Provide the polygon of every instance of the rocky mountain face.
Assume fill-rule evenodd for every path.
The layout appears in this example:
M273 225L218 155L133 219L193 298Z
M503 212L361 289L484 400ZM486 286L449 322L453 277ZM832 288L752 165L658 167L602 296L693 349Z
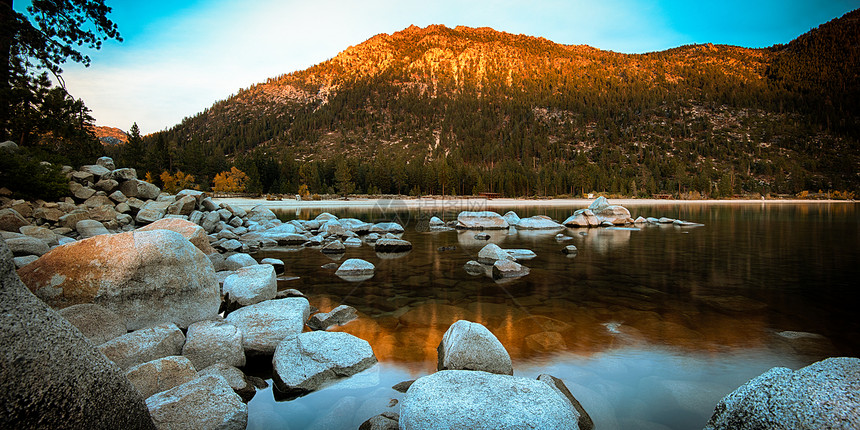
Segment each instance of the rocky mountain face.
M816 28L788 44L759 49L707 44L686 46L645 54L622 54L581 45L561 45L542 38L510 34L487 28L410 27L390 35L380 34L308 69L273 78L244 90L149 140L166 139L181 151L244 156L254 151L300 163L321 162L341 157L368 159L380 154L427 163L444 158L474 168L478 177L509 160L526 167L524 182L550 164L567 176L561 189L576 188L577 170L596 165L602 178L588 187L629 192L631 179L654 192L677 187L712 193L726 171L731 172L730 191L795 191L817 188L857 188L860 159L856 151L860 118L858 83L860 11L855 11ZM612 185L610 175L623 169L621 185Z

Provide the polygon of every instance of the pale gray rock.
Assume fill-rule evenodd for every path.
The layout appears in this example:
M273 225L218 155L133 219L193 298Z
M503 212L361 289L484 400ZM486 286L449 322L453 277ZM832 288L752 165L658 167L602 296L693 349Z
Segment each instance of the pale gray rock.
M187 358L180 356L169 356L149 361L130 368L126 371L125 375L143 397L147 398L157 393L168 390L197 378L198 374L193 365Z
M223 363L219 362L205 368L198 372L200 376L212 375L216 375L224 378L233 390L241 397L244 402L250 401L256 393L256 388L248 379L244 373L236 367Z
M131 168L122 168L113 170L105 177L108 179L112 179L117 181L121 183L125 181L133 180L137 180L137 174L135 169Z
M170 204L169 202L159 201L149 201L143 205L143 207L136 213L135 220L139 223L146 224L151 223L163 218L166 214L167 209Z
M573 395L562 380L551 375L547 374L542 374L536 379L547 384L554 389L561 396L567 399L576 410L579 416L578 425L580 430L592 430L594 427L594 423L590 416L585 410L577 399Z
M76 184L81 185L91 184L94 180L94 176L92 173L83 171L73 171L70 177ZM82 187L73 187L74 184L70 184L70 190L74 194Z
M233 252L237 251L242 250L244 244L235 239L230 239L216 245L220 248L227 252Z
M103 156L99 157L96 161L96 165L100 166L108 170L108 171L112 171L115 169L115 165L114 161L111 157Z
M344 227L348 232L353 232L363 234L369 232L373 225L374 224L369 223L353 218L344 218L338 220Z
M85 165L81 167L81 171L92 174L95 180L104 176L106 176L110 173L110 169L104 167L96 164L97 165Z
M15 256L19 256L32 255L41 256L45 254L49 251L49 246L44 241L34 237L24 236L17 237L6 239L6 244Z
M344 246L349 247L361 247L362 245L362 240L356 237L351 237L343 241Z
M24 256L15 257L12 259L17 270L27 265L36 261L40 257L33 255L26 255Z
M324 245L320 250L323 254L341 254L345 252L345 247L343 243L339 240L336 239Z
M236 326L243 334L243 344L246 354L271 354L282 340L290 335L301 333L309 316L310 306L307 299L298 297L270 300L241 308L227 315L225 321Z
M104 225L104 224L98 221L89 219L85 219L77 222L75 225L75 229L78 233L81 239L89 238L100 235L111 234Z
M82 334L94 345L99 345L123 335L127 334L125 321L118 315L105 307L95 304L89 303L85 303L67 307L59 310L60 314L81 331Z
M528 268L516 262L509 260L498 260L493 263L492 275L494 279L515 278L527 275L529 272Z
M222 208L227 209L232 215L240 218L244 218L248 216L248 211L239 206L233 206L225 203L221 204Z
M188 358L193 363L195 368L202 369L217 363L224 363L231 366L240 367L245 366L246 360L243 345L243 334L237 327L224 321L216 320L199 321L189 326L186 336L186 340L182 350L182 355Z
M471 260L464 265L464 270L471 275L482 275L487 273L486 269L484 265L477 261Z
M176 325L172 324L162 324L152 327L135 331L113 339L100 345L98 349L121 368L126 369L159 358L175 355L180 355L186 338Z
M7 141L0 142L0 150L10 153L14 153L18 151L19 147L15 142L7 140Z
M376 241L374 245L375 252L394 253L410 251L413 246L410 242L401 239L383 238Z
M483 325L465 320L459 320L450 326L444 335L437 349L437 370L479 370L492 373L512 375L513 373L511 358L501 342Z
M166 210L166 214L183 215L190 215L195 209L197 204L197 200L194 196L186 195L181 197L177 196L177 200L169 204Z
M600 225L600 221L591 209L582 209L574 212L575 213L565 220L562 224L569 227L595 227Z
M278 345L273 357L274 381L280 391L290 394L301 394L316 390L327 381L353 375L374 365L377 360L368 342L347 333L339 332L314 331L289 336Z
M101 179L93 185L93 188L99 191L103 191L107 193L111 193L118 188L119 184L118 182L112 179Z
M722 399L716 407L713 415L705 427L706 430L799 429L860 429L860 358L838 357L820 361L796 371L780 367L776 367L751 380Z
M529 260L537 257L533 251L526 249L505 249L504 251L508 253L513 259L518 261L523 260Z
M200 205L202 209L208 212L217 211L218 207L211 198L212 197L205 197L201 200Z
M633 221L635 225L636 224L644 224L648 222L649 221L645 218L641 216L639 216Z
M370 228L370 232L381 233L400 233L404 232L403 227L399 224L395 222L381 222L375 224Z
M328 235L341 236L345 236L346 230L342 224L337 220L332 219L327 221L323 223L319 230L321 233L325 233Z
M323 212L316 217L315 216L314 221L318 221L321 223L323 223L329 220L336 220L339 218L338 217L332 214L327 212Z
M200 429L243 430L247 427L248 415L248 410L247 406L224 378L218 375L208 374L147 398L146 403L153 420L159 429Z
M229 301L243 307L275 298L277 291L277 279L273 265L268 264L257 264L238 268L235 273L229 276L224 280L223 287L223 294L229 294Z
M243 267L253 266L258 264L256 260L248 254L242 253L237 253L226 257L222 270L236 271Z
M577 247L574 245L566 245L562 250L563 253L569 255L575 255L579 252L578 251Z
M73 211L60 217L58 221L60 226L74 230L78 221L90 219L87 210L77 209Z
M85 186L74 187L70 186L70 190L73 193L74 197L82 201L84 201L95 195L96 191L95 189Z
M469 229L505 229L509 228L509 223L497 213L489 211L476 212L464 211L458 214L457 223L458 228Z
M122 193L128 197L135 197L145 201L146 200L153 200L157 199L161 191L158 187L148 182L136 179L122 181L119 188ZM111 179L115 179L112 176Z
M277 219L277 217L270 209L265 206L261 205L257 205L247 212L247 220L259 223L263 223Z
M347 305L340 305L326 313L317 313L311 316L307 324L312 330L325 330L334 325L342 326L358 318L356 309Z
M221 221L228 221L233 215L231 211L225 208L222 208L216 211L219 215Z
M26 289L18 277L12 264L12 255L4 241L0 240L0 345L0 405L0 422L4 428L15 429L44 428L93 428L154 429L143 399L117 366L96 350L74 326Z
M268 264L273 266L276 274L283 274L285 270L285 266L283 261L279 259L273 258L265 258L260 261L260 264Z
M220 217L217 212L207 212L203 217L200 225L207 233L211 233L214 231L220 220Z
M596 213L604 209L609 206L608 200L604 196L599 196L589 205L588 209L589 209Z
M375 266L371 263L361 259L353 258L345 261L340 265L335 273L335 275L349 281L354 281L370 279L374 274L375 270Z
M399 413L387 411L371 417L360 425L359 430L399 430Z
M29 225L20 227L20 232L25 235L31 237L39 239L46 243L49 246L54 246L58 244L58 238L56 234L52 231L44 227L34 226Z
M503 218L508 222L509 226L517 226L521 219L516 212L512 211L509 211L503 215Z
M488 264L492 264L499 260L513 260L513 257L508 253L497 245L492 243L489 243L482 248L478 253L477 260L481 263Z
M489 373L480 371L444 370L418 379L412 384L401 404L399 426L403 430L424 429L467 429L478 430L501 429L578 429L578 414L571 404L548 385L538 380Z
M523 230L560 230L564 228L564 226L543 215L539 215L521 219L516 225L517 228Z

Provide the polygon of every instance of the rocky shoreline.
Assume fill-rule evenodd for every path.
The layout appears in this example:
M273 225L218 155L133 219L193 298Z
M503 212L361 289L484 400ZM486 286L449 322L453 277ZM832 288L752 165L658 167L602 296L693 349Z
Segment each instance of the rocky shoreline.
M342 256L348 246L372 246L381 260L407 254L413 245L402 238L403 226L392 222L370 223L324 213L311 220L281 221L263 204L248 209L214 201L204 193L186 189L173 196L138 178L133 169L118 169L107 156L77 170L67 169L72 196L59 202L28 202L0 197L0 211L3 342L7 345L3 362L4 422L16 428L37 426L163 428L245 428L248 421L247 401L267 382L242 373L248 357L272 357L274 387L285 396L301 396L374 366L377 361L370 343L347 333L325 331L329 327L347 324L356 317L355 309L343 305L321 313L297 290L278 291L277 283L285 264L272 258L258 262L249 254L270 246L309 247L329 255ZM482 324L461 320L449 326L438 348L438 371L409 383L399 409L369 418L361 429L476 428L593 428L592 420L560 379L544 374L535 380L515 376L509 353L497 338ZM729 394L717 406L707 428L819 428L829 423L844 423L843 429L859 427L860 358L831 358L797 371L776 367ZM522 219L515 213L461 212L455 221L430 220L430 231L461 230L483 242L495 230L561 230L569 227L635 230L649 224L669 224L683 229L702 225L668 218L632 218L628 210L601 197L560 223L542 215ZM488 242L464 268L470 274L485 275L500 282L529 274L523 262L535 257L530 250L506 249ZM374 263L350 258L333 266L335 275L350 283L374 277ZM559 251L575 257L577 250L558 234ZM759 405L776 401L780 407L764 409Z

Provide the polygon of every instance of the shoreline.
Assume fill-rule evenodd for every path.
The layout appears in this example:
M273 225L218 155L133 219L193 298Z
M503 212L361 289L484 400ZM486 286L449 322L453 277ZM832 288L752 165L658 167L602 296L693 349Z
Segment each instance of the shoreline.
M261 204L270 209L288 210L324 208L368 208L379 207L389 210L398 208L409 209L446 210L461 209L481 210L493 208L526 207L588 207L594 199L536 199L496 198L492 199L482 198L430 198L386 199L352 198L348 200L305 200L299 201L290 199L278 200L267 200L263 198L212 198L218 203L223 203L248 209ZM749 205L754 204L763 205L786 204L837 204L856 203L856 200L809 200L797 199L737 200L733 199L715 200L632 199L608 199L611 204L626 206L685 205L707 204L712 205Z

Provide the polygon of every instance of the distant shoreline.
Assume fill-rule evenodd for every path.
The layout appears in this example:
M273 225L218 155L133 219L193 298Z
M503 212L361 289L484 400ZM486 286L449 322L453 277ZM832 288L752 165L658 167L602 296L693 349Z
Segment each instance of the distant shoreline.
M271 209L287 210L320 208L324 209L347 208L372 208L378 206L388 209L394 208L439 210L468 209L477 210L497 208L522 207L588 207L594 199L554 199L474 198L446 198L369 199L356 197L345 200L306 200L298 201L293 199L269 200L262 198L214 198L216 202L229 204L244 208L251 208L258 205L262 205ZM696 205L701 204L738 205L811 204L835 204L856 203L856 200L816 200L790 199L740 200L736 199L716 200L637 199L608 199L611 204L626 206L665 205Z

